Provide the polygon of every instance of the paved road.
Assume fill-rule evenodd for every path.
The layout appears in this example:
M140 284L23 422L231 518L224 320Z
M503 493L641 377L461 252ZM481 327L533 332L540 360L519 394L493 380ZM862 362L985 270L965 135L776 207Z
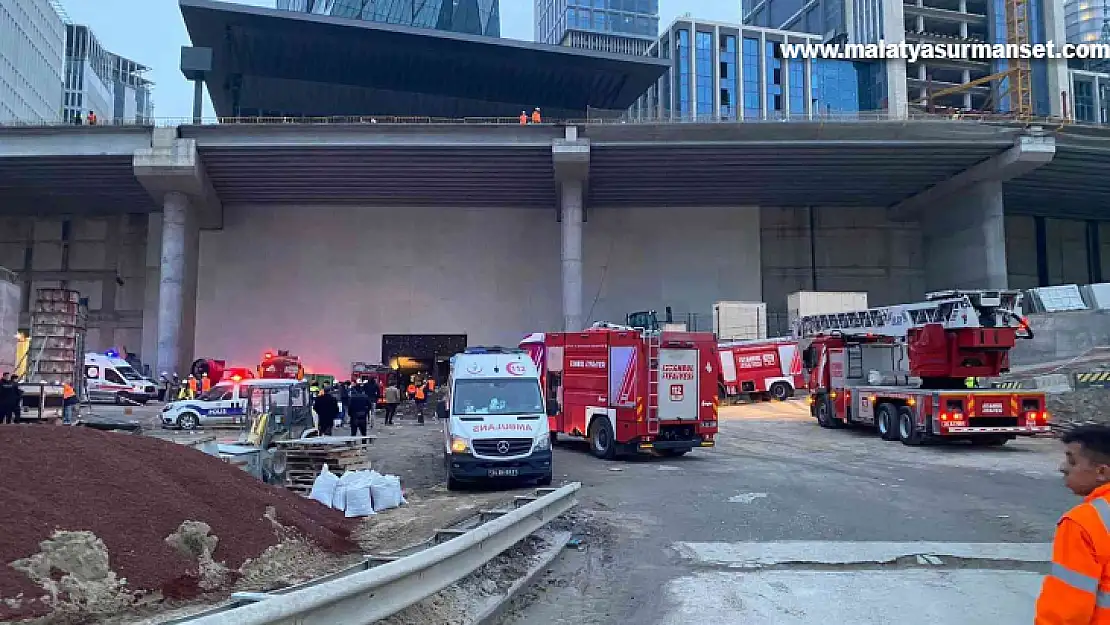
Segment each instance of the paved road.
M563 447L556 453L557 473L585 484L582 506L590 515L594 549L564 552L545 581L503 622L515 625L542 623L675 625L703 621L730 624L812 625L834 623L967 624L987 622L1029 623L1055 521L1074 501L1057 474L1058 444L1049 440L1021 440L999 449L953 446L910 448L865 432L820 430L801 401L725 408L719 447L677 459L619 462L599 462L578 446Z

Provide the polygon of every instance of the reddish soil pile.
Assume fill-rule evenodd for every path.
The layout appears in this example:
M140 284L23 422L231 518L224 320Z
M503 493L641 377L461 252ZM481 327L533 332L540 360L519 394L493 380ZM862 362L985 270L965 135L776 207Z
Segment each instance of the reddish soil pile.
M153 438L76 427L0 426L0 576L0 599L42 596L43 591L9 563L39 552L39 543L58 530L90 531L103 540L108 550L111 568L134 590L162 591L168 598L188 598L199 593L195 564L164 541L186 520L206 522L220 541L212 557L234 570L278 541L273 524L264 517L267 507L274 506L279 523L297 531L332 553L353 553L358 547L349 539L351 526L341 513L280 488L266 485L240 469L199 451ZM0 622L44 614L49 609L35 600L13 609L0 600Z

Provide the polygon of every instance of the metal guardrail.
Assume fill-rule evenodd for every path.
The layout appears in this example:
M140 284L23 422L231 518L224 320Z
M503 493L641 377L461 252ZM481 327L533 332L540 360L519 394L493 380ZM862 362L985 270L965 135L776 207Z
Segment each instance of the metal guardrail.
M547 119L541 125L599 125L632 124L655 125L664 124L759 124L801 122L815 123L849 123L887 121L900 123L916 121L949 121L955 123L1010 123L1019 122L1031 125L1040 124L1051 126L1063 125L1098 128L1104 125L1051 117L1025 118L1003 114L975 114L965 113L958 115L912 112L903 117L891 115L888 111L863 111L859 112L787 116L773 116L767 119L740 119L708 115L700 116L659 118L630 116ZM200 125L266 125L283 124L314 125L387 124L398 125L421 124L456 125L521 125L518 117L473 117L457 118L418 116L329 116L325 117L277 116L205 117L200 120ZM125 120L108 120L98 123L96 127L171 127L196 125L193 118L169 117L141 121ZM0 126L13 127L88 127L61 120L22 122L14 121L0 122Z
M243 593L232 596L236 605L222 607L165 624L212 625L366 625L395 614L460 580L576 505L581 484L576 482L559 488L537 489L536 496L514 497L514 509L483 510L450 528L440 530L429 540L388 556L372 557L351 568L275 593Z

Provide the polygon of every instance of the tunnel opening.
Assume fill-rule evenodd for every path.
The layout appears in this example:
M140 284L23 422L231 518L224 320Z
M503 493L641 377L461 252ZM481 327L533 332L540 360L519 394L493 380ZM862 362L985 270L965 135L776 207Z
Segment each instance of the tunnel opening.
M467 346L467 334L384 334L382 340L382 361L394 371L402 383L407 383L414 374L421 373L426 374L440 383L445 382L450 372L450 359L454 355L465 350Z

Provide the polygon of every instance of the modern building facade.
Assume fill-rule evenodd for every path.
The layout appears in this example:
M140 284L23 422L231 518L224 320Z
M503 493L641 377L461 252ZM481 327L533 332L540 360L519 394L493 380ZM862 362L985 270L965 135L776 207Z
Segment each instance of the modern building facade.
M62 18L50 0L0 0L0 122L35 122L56 120L62 99L62 80L65 63L63 57L65 38L65 26Z
M143 123L153 117L153 104L151 94L152 83L142 76L149 68L104 49L88 25L66 24L64 97L62 107L63 118L67 120L85 116L92 110L100 120L122 123Z
M1068 43L1091 43L1110 40L1103 32L1110 17L1110 8L1104 0L1064 0L1064 8L1066 35Z
M494 37L500 37L499 0L276 0L276 8L283 10L415 27Z
M1071 69L1070 73L1071 83L1069 110L1074 120L1078 122L1092 124L1105 124L1110 122L1110 73L1076 69Z
M744 24L781 29L800 30L818 35L825 41L868 44L883 41L887 43L1015 43L1008 34L1006 18L1007 0L751 0L744 8ZM887 91L878 108L903 116L910 107L928 105L928 93L963 85L1009 69L1008 60L984 61L969 59L930 60L911 63L901 60L887 60L876 85ZM1031 64L1031 98L1034 115L1063 116L1068 97L1069 81L1066 62L1061 60L1032 59ZM934 105L974 110L1009 111L1009 78L1003 78L934 99ZM1030 44L1065 40L1064 13L1061 6L1049 0L1030 0L1024 4Z
M748 120L795 119L849 115L875 107L880 97L870 89L870 79L882 65L836 60L807 60L782 58L781 44L819 43L822 37L812 34L680 18L674 21L649 50L648 55L670 60L672 67L639 101L630 114L639 119L689 120L702 119Z
M555 44L604 52L639 55L645 54L656 39L659 27L658 0L534 0L535 42Z

